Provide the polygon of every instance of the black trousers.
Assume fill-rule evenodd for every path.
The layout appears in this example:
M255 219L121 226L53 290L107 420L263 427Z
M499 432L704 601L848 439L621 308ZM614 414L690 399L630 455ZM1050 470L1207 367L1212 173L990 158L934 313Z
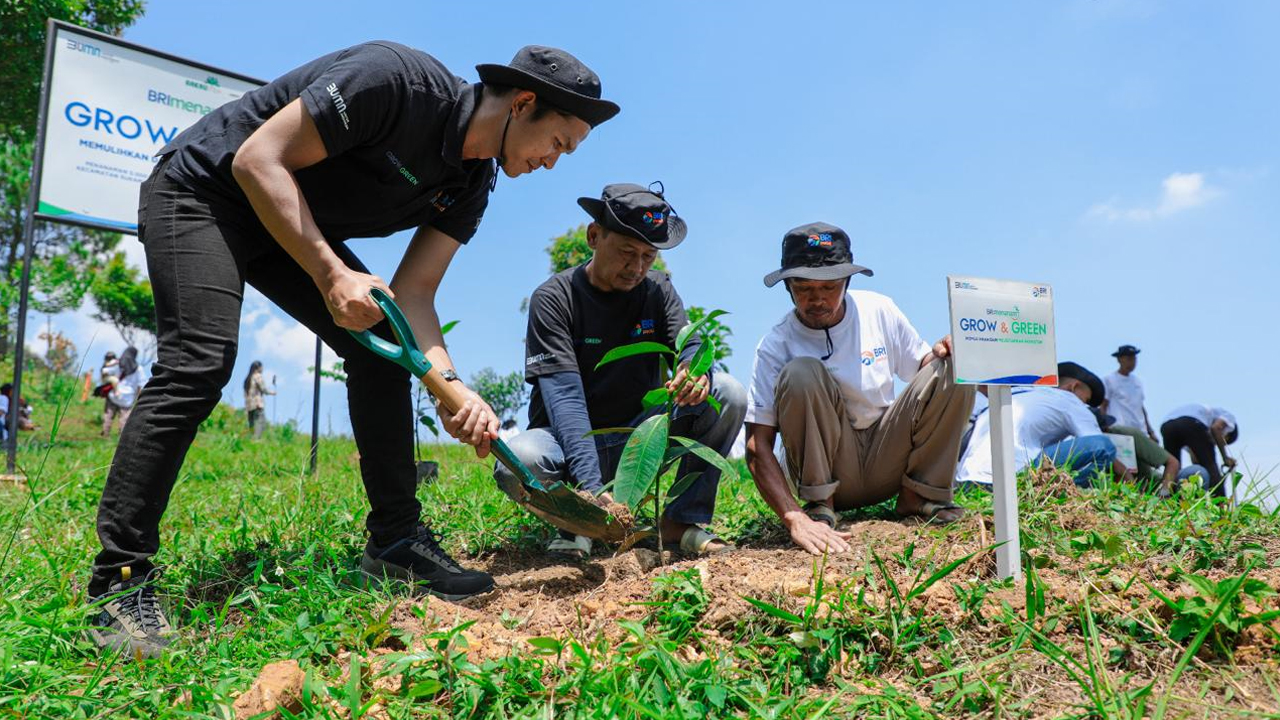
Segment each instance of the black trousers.
M142 390L117 445L99 507L96 529L103 547L95 562L88 592L100 595L126 565L138 577L153 568L150 559L159 549L159 526L186 454L198 428L219 401L236 359L244 285L249 283L318 336L344 360L351 422L360 457L360 470L371 507L366 523L375 543L383 546L409 534L418 524L421 508L416 496L410 373L364 349L343 329L335 325L318 288L301 267L269 235L251 210L204 197L163 176L164 160L141 187L138 236L144 245L157 314L158 352L151 379ZM332 248L350 268L368 272L345 245L335 243ZM392 337L386 321L373 329L379 336Z
M1212 494L1225 497L1225 488L1216 457L1216 447L1208 427L1198 420L1190 417L1178 417L1165 422L1160 429L1165 449L1176 458L1181 458L1181 453L1184 448L1188 448L1194 457L1196 463L1204 467L1209 474L1209 489Z

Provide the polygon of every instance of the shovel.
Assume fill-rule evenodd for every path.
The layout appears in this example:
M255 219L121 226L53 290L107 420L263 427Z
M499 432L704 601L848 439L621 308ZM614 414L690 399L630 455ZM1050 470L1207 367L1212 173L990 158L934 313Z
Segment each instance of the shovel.
M515 502L559 529L603 541L619 543L629 536L629 530L604 509L577 494L573 489L558 481L547 483L540 482L520 461L505 442L496 438L491 440L491 449L497 459L515 475L514 481L499 481L499 487ZM358 342L376 354L401 366L421 380L444 408L455 414L464 404L465 398L454 384L444 378L419 349L411 327L396 304L384 290L373 288L370 295L386 316L397 342L389 342L367 330L360 332L349 331Z

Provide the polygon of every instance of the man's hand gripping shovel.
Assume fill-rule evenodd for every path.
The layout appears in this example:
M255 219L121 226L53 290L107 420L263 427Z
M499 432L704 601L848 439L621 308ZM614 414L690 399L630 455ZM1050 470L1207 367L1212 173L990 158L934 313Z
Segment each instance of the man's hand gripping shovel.
M610 542L621 542L629 536L629 530L603 508L582 497L560 481L544 484L534 477L501 439L491 440L492 453L515 475L515 482L499 482L500 488L515 502L560 529L595 539ZM418 348L412 329L396 304L384 291L374 287L370 294L388 320L397 342L389 342L367 330L360 332L350 331L358 342L376 354L405 368L422 381L443 407L456 413L466 401L457 387L445 379Z

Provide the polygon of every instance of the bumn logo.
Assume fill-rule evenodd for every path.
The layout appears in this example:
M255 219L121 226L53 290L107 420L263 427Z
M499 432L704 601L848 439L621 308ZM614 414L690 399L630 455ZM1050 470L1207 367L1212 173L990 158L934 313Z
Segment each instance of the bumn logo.
M338 112L343 124L345 130L349 130L349 119L347 113L347 105L335 83L331 83L326 89L334 101L335 108Z

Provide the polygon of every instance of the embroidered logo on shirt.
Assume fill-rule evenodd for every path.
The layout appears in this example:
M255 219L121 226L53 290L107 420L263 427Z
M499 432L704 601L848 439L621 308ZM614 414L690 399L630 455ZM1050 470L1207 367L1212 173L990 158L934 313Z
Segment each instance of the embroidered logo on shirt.
M647 225L653 227L658 227L664 224L665 220L664 213L648 211L643 216L643 222Z
M344 126L344 130L349 129L349 119L347 113L347 105L335 83L330 83L326 89L334 101L334 105Z
M442 190L437 192L435 196L431 199L431 203L438 212L443 212L454 203L455 198Z
M550 353L540 353L540 354L529 356L526 361L526 365L532 365L544 361L553 359L554 355Z
M870 366L876 362L887 360L887 352L885 347L881 346L868 351L861 352L861 363L865 366Z
M652 335L655 331L655 322L651 319L642 319L631 331L631 337L639 337L645 335Z
M584 340L584 344L593 345L597 345L602 343L602 338L585 337Z
M827 248L832 247L833 243L832 235L829 233L820 233L808 236L808 245L812 247L822 247Z

